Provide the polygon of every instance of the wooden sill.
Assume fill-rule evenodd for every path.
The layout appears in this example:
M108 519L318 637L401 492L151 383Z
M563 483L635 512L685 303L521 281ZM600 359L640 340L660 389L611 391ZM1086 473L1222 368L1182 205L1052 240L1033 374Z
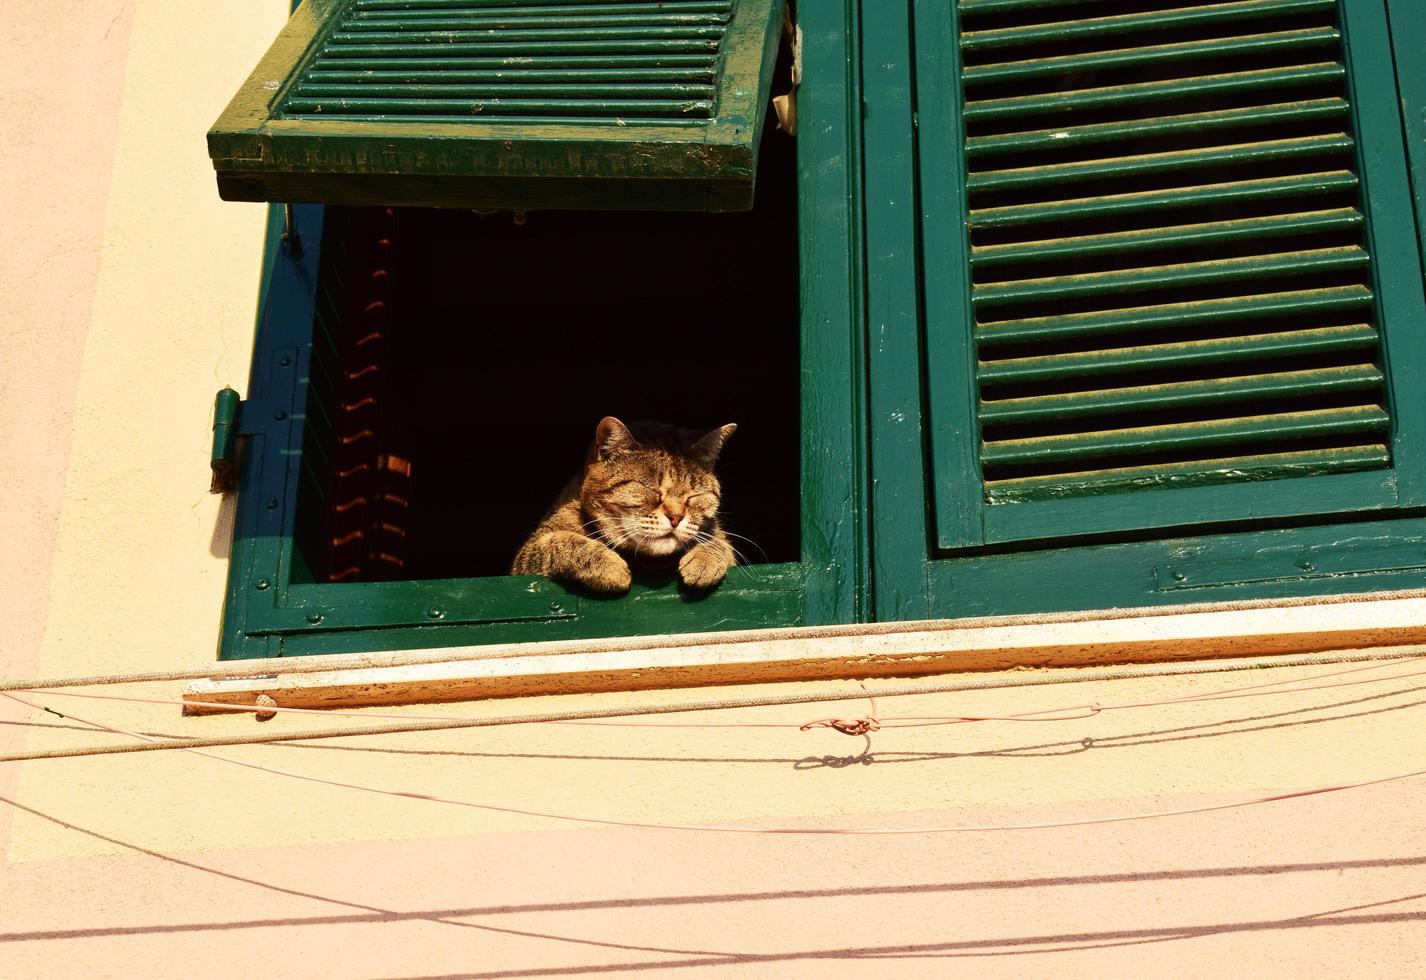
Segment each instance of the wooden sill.
M184 700L253 705L262 694L284 707L329 708L461 701L539 695L626 691L820 679L896 677L1028 667L1061 667L1309 653L1426 643L1426 591L1351 596L974 619L815 627L455 648L415 653L384 653L300 658L304 666L331 665L319 672L283 675L284 660L271 660L273 676L223 680L219 666L211 678L189 683ZM185 714L215 713L222 710L187 703Z

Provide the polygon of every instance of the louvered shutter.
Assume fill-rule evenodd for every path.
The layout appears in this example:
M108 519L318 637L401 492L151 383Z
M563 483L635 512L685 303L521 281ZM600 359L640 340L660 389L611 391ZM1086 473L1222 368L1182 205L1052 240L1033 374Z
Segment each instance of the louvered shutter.
M930 418L938 541L944 547L1061 535L1383 508L1422 500L1422 281L1384 15L1381 0L1254 0L1196 4L1181 0L963 0L956 6L918 2L918 70L925 72L919 116Z
M221 197L232 200L526 208L543 207L733 210L751 207L756 157L780 25L781 0L306 0L207 136Z

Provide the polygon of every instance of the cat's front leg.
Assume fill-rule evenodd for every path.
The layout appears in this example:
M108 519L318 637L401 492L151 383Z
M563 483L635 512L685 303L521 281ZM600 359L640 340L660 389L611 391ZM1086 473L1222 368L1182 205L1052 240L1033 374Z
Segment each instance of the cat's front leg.
M735 564L736 557L730 544L719 534L712 539L701 542L689 549L679 562L679 574L683 582L690 587L702 590L711 589L721 583L730 567Z
M517 558L515 574L542 574L555 579L580 584L596 592L607 594L623 594L629 590L632 580L630 568L624 559L601 542L572 531L554 531L539 536L527 544Z

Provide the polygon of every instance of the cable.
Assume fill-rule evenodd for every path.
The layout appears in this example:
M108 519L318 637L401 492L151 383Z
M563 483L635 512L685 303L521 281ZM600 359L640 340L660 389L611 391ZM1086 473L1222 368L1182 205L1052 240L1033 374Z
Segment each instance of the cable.
M813 836L882 836L1051 829L1106 824L1210 812L1344 791L1425 775L1426 768L1348 783L1258 796L1232 802L1162 811L1144 811L1105 817L1017 824L943 826L912 828L807 828L787 827L759 828L682 824L664 824L575 816L454 799L416 792L393 790L319 777L230 758L189 747L184 750L207 758L284 777L382 795L436 802L484 810L570 822L588 823L625 828L693 832ZM148 741L151 737L70 715L72 719L95 728ZM42 707L15 694L0 692L11 699L34 708Z
M933 692L929 685L909 688L885 689L869 692L863 686L854 694L831 696L811 693L760 698L725 699L713 702L581 710L495 718L444 717L387 725L356 726L306 732L221 736L204 739L147 739L142 743L36 751L0 756L0 763L218 746L277 743L343 737L565 721L607 717L725 709L735 707L868 698L870 692L881 698ZM1296 683L1303 684L1316 678L1294 678L1241 688L1119 705L1079 705L1019 713L1014 716L972 716L930 719L926 725L991 720L1030 720L1027 716L1092 708L1091 715L1107 708L1142 707L1247 695L1236 693ZM1325 676L1334 676L1388 666L1397 661L1412 658L1399 656L1373 664ZM830 725L849 734L863 734L859 722L848 722L846 727ZM234 710L257 711L275 710L270 706L231 706ZM80 695L57 691L53 695L110 699L102 695ZM1292 693L1313 688L1297 688L1286 691L1258 693ZM310 714L315 709L278 709ZM833 719L809 722L804 729ZM13 700L22 700L7 692L0 692ZM1416 673L1376 679L1390 680ZM148 700L115 697L114 700ZM887 719L877 719L879 728ZM1043 720L1072 720L1064 717ZM1347 685L1318 685L1324 687Z

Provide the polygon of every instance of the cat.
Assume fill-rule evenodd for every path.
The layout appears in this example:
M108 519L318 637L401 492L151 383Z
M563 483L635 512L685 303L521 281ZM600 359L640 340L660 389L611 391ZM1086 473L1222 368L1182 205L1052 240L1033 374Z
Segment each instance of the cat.
M566 485L542 521L517 552L511 575L541 575L586 587L597 593L615 595L628 592L632 579L631 565L639 569L676 568L682 582L696 590L709 590L720 584L737 557L718 521L721 487L712 469L736 425L731 423L701 435L659 423L645 422L628 426L612 416L600 420L582 472Z

